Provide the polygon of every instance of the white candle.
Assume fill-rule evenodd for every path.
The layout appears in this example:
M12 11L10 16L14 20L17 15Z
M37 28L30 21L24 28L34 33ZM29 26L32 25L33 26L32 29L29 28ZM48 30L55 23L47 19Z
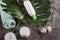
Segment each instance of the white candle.
M20 36L23 37L29 37L30 35L30 29L27 27L22 27L19 32L20 32Z
M10 32L8 33L6 33L5 37L4 35L4 40L17 40L17 39L14 33Z
M29 0L25 0L24 3L24 5L28 13L33 19L34 20L36 20L36 13L30 1Z

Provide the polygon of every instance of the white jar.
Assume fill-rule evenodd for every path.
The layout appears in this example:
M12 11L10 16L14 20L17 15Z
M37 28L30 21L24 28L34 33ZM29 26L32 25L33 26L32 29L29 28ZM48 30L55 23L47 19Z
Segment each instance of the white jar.
M14 33L10 32L9 32L5 34L4 39L5 40L17 40L17 39Z
M30 29L29 28L24 26L25 27L21 27L19 32L21 37L22 37L26 38L30 36Z

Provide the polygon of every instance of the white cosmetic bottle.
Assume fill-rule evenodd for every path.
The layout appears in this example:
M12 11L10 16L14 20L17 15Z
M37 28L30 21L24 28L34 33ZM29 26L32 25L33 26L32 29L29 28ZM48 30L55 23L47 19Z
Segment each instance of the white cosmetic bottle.
M32 5L30 1L28 0L24 0L24 3L23 3L28 13L32 18L34 20L36 20L36 14L35 10Z

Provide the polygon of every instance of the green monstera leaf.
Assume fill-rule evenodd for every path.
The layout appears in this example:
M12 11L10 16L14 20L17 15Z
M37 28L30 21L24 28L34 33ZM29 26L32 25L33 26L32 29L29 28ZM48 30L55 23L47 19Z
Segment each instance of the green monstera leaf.
M45 26L47 24L49 16L50 16L51 12L50 13L51 5L50 0L29 0L32 4L36 12L37 19L36 20L32 20L32 19L28 14L23 4L23 0L4 0L5 3L8 4L7 9L9 10L6 10L12 12L12 15L19 20L20 20L20 19L23 15L21 14L24 14L24 17L21 22L28 23L26 24L38 25Z
M30 0L30 1L32 4L36 12L37 20L33 20L29 17L28 16L26 13L25 21L30 24L34 25L38 25L45 26L47 24L49 16L50 16L51 12L50 13L51 5L50 0ZM25 13L25 12L24 11L24 13Z

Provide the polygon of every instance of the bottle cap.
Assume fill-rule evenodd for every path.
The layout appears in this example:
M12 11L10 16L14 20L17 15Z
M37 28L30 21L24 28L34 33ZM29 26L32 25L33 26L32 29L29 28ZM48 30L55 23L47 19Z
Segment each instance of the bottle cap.
M33 20L36 20L37 19L36 15L34 15L32 16Z

